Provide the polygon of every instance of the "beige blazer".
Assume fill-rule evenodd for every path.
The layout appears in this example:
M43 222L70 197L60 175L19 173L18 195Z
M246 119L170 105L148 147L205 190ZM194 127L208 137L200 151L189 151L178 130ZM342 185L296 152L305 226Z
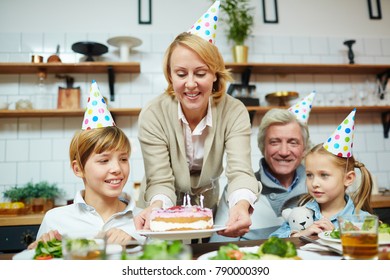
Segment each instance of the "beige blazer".
M192 194L192 200L197 200L199 191L206 189L210 186L211 180L219 177L223 172L223 162L226 158L226 169L225 174L228 180L228 195L235 190L242 188L250 189L256 196L260 193L261 185L255 178L251 165L251 147L250 142L251 126L248 112L242 102L226 94L218 104L212 103L212 126L205 141L203 165L200 174L190 174L186 157L184 137L181 122L178 118L178 102L175 97L163 94L150 102L141 112L139 118L138 138L140 142L144 161L145 178L141 186L141 191L138 206L143 208L149 204L152 197L158 194L166 194L177 206L182 204L181 194L186 193ZM215 209L219 196L219 187L205 193L205 206Z

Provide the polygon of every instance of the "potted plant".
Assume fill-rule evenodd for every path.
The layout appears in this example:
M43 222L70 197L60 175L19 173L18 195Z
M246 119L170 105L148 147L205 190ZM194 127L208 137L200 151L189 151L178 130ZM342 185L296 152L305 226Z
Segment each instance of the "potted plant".
M32 208L32 212L37 213L42 213L54 207L54 199L58 197L62 194L61 190L58 188L56 184L51 184L46 181L42 181L35 184L30 182L21 187L16 186L4 192L4 197L10 199L12 202L17 201L23 201L27 208Z
M226 15L221 17L221 21L226 24L226 32L228 41L232 41L234 43L233 50L233 57L235 62L247 62L248 58L248 47L245 43L248 37L252 34L252 30L254 25L254 18L252 12L254 11L253 7L249 7L249 0L226 0L221 2L220 7L222 14Z
M19 202L24 200L25 198L25 192L23 188L19 188L16 186L4 191L3 196L8 199L12 202Z

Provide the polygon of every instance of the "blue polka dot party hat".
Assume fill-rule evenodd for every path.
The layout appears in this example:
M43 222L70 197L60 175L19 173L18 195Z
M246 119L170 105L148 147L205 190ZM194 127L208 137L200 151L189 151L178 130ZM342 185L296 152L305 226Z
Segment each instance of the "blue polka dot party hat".
M323 145L326 150L339 157L348 158L352 156L354 132L355 127L354 127L356 107L344 120L336 129Z
M86 130L111 126L115 126L115 123L110 112L107 107L106 101L101 94L97 82L93 79L90 88L89 97L87 102L87 106L86 110L84 114L84 119L82 125L82 130Z
M312 108L312 104L316 94L315 90L314 92L313 90L310 94L303 98L297 103L289 108L287 109L290 111L294 114L299 121L305 124L307 123L309 118L310 112Z
M197 35L208 41L213 44L215 44L216 33L219 13L220 7L220 1L215 1L213 5L199 18L187 32L193 34Z

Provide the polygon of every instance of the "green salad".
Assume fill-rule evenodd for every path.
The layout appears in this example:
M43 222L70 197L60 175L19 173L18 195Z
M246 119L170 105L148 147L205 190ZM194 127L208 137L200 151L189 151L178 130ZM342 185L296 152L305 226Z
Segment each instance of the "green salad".
M62 241L55 239L52 240L47 242L39 241L36 248L35 249L35 253L33 258L37 260L42 260L56 258L61 258L62 256Z
M260 245L256 252L249 252L241 249L237 245L232 243L225 245L221 246L217 252L216 256L209 258L212 260L243 260L266 259L282 259L297 258L297 253L296 246L291 241L287 241L278 237L272 236L266 241Z
M143 246L142 253L132 256L122 256L122 259L127 259L150 260L168 260L187 259L187 260L192 258L192 253L190 248L182 243L182 241L177 240L173 241L161 240L153 240Z

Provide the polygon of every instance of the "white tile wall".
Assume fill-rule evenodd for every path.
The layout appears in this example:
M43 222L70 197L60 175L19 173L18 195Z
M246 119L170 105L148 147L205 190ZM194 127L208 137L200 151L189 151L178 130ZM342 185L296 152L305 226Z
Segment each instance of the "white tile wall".
M5 189L18 184L24 184L30 181L46 180L57 183L65 191L65 199L73 199L74 192L83 187L81 180L74 175L69 165L68 146L75 131L80 128L81 121L80 117L61 117L57 118L0 118L0 193ZM172 34L143 34L133 34L143 41L142 45L131 51L130 58L141 63L141 74L120 74L116 76L115 90L116 100L109 106L138 108L143 106L158 94L162 93L166 86L161 64L165 50L173 38ZM251 82L256 85L256 91L253 95L259 98L261 105L267 105L265 95L276 90L296 90L303 96L315 89L318 94L313 106L327 104L330 93L336 93L343 100L348 100L349 94L356 97L350 101L357 105L361 102L360 92L366 93L364 102L378 103L378 99L371 93L367 99L367 91L373 91L375 84L375 77L364 75L304 75L293 74L284 76L274 75L252 75ZM334 37L325 37L253 36L250 40L250 61L276 63L348 63L347 49L342 42L350 38ZM57 44L62 45L60 56L63 62L76 62L83 59L82 55L76 54L70 49L74 41L94 40L105 44L108 38L122 34L108 33L72 33L0 33L0 62L29 62L32 53L38 53L46 58L54 53ZM355 154L370 170L375 176L379 187L390 187L390 139L384 139L380 115L375 113L358 113L356 117ZM0 75L0 100L11 102L10 109L14 108L16 100L24 99L35 100L37 75ZM353 47L356 63L390 64L390 38L357 38ZM137 117L121 116L115 119L119 127L123 128L132 143L131 166L131 175L125 190L132 192L132 183L141 181L144 173L142 155L137 137ZM341 121L345 118L345 114L312 114L309 123L312 143L323 142ZM108 95L108 79L106 74L74 74L75 86L80 86L82 95L81 106L85 106L90 81L94 79L98 81L102 93ZM256 115L253 122L251 145L253 170L257 170L260 153L257 147L257 128L261 120L262 115ZM52 106L56 107L58 86L65 86L64 81L49 74L46 81L46 90L51 99ZM227 62L232 61L230 46L222 35L216 42ZM109 45L109 52L101 60L119 60L117 49ZM240 81L240 75L234 74L235 80Z

